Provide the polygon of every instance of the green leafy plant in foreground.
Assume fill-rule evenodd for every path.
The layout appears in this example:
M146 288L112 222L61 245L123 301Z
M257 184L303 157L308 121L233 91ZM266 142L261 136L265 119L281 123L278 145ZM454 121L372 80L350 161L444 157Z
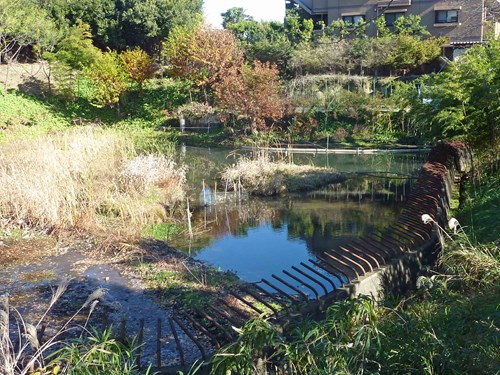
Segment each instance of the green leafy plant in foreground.
M135 351L137 347L135 340L128 344L122 343L111 337L111 327L102 332L95 331L83 338L78 339L69 343L51 355L53 367L62 362L63 366L62 369L64 374L73 375L91 375L95 374L118 375L131 375L139 373L135 363ZM147 369L146 374L150 374L150 369Z

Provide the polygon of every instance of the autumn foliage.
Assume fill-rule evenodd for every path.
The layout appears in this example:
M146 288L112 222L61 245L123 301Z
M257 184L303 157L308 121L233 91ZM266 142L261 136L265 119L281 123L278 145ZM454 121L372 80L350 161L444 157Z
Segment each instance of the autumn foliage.
M132 81L138 84L141 89L143 84L147 80L153 77L156 69L155 68L153 61L146 52L138 48L134 48L136 49L126 51L121 54L120 57L123 63L124 70L128 75Z
M214 84L224 75L229 71L239 66L243 63L243 56L236 39L231 31L206 27L200 27L193 30L188 30L185 28L177 28L172 31L168 39L164 44L163 56L168 64L171 76L185 78L194 82L197 86L205 88Z
M276 121L282 118L284 114L284 101L281 95L281 83L279 77L279 71L277 67L268 63L263 63L256 61L252 66L244 65L227 73L215 87L215 93L219 107L228 111L233 112L250 120L252 128L258 128L262 129L266 128L266 119Z
M164 51L163 55L169 67L170 75L191 80L206 93L208 88L212 89L217 106L221 109L249 121L253 129L258 128L262 129L266 128L266 120L276 121L284 116L284 101L281 95L281 82L279 78L279 71L276 65L255 61L252 66L244 64L244 56L233 33L228 30L215 29L205 26L194 30L176 29L164 44Z

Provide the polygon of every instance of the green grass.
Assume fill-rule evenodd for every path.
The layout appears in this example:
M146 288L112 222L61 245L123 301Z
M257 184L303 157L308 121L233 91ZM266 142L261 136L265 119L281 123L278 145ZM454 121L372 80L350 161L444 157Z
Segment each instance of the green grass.
M500 221L499 210L500 212L500 175L498 174L487 177L483 180L483 184L474 189L470 189L469 194L469 200L464 209L456 215L462 225L467 227L466 231L474 241L485 243L494 241L498 242L500 237L499 233Z
M24 136L34 136L51 131L64 129L70 125L70 121L48 102L43 102L17 92L8 91L10 92L0 91L0 141L9 141L11 133L22 131Z
M163 262L153 263L142 263L137 266L136 270L140 277L145 280L148 286L155 291L157 297L161 304L176 307L183 310L189 310L195 308L202 309L215 300L223 291L228 289L238 282L238 278L234 274L227 272L223 272L215 269L189 265L187 262L181 261L175 263L169 262L168 264Z
M153 80L146 84L143 92L132 91L123 96L120 110L113 108L98 108L94 106L83 96L74 101L65 101L55 96L39 97L15 91L0 90L0 142L6 142L28 137L34 137L51 132L63 130L79 125L90 125L106 127L110 127L126 133L133 139L139 152L148 152L171 153L176 139L176 131L172 131L168 125L174 115L169 109L178 103L185 102L187 93L180 93L179 87L180 83L169 80Z
M500 305L500 287L496 287L480 291L471 291L455 290L443 284L435 283L432 289L420 292L402 308L390 312L380 325L380 330L384 332L382 357L377 360L383 363L384 373L390 374L423 373L455 373L496 374L500 369Z

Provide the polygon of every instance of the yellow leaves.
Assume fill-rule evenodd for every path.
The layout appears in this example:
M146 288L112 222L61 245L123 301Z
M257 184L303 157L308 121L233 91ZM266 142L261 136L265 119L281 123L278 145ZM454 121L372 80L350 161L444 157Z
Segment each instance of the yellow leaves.
M35 371L30 373L30 375L56 375L60 374L61 370L61 368L60 364L56 364L50 369L48 369L45 367L38 369Z

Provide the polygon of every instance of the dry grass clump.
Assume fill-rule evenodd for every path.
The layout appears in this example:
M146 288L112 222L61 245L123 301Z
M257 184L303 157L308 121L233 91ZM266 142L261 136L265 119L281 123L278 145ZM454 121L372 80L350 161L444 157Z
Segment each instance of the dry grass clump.
M186 173L164 156L136 156L132 141L120 133L89 128L83 129L43 136L38 138L0 145L0 217L4 223L42 227L52 227L67 228L72 227L109 229L111 227L138 227L164 218L165 212L164 205L171 205L182 200Z
M341 181L343 177L329 169L305 165L299 165L288 163L284 161L272 161L267 154L259 154L256 158L252 159L245 157L240 158L237 163L226 168L222 175L223 180L228 181L231 187L238 188L239 182L247 192L257 195L276 195L291 192L315 189L321 186Z
M497 286L500 279L500 247L496 245L466 245L462 242L454 242L448 250L443 252L440 261L441 267L448 273L459 275L461 280L468 286L472 288L480 286L481 287Z

